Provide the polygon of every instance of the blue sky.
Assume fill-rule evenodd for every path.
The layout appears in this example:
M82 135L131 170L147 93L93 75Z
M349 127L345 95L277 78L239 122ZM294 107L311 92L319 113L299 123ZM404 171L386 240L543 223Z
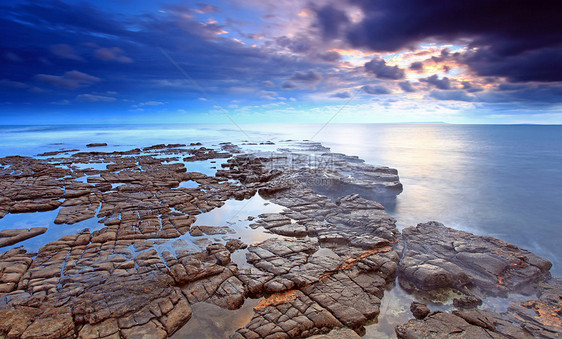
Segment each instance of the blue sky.
M417 122L440 121L451 123L562 123L562 5L559 1L475 0L468 2L449 1L377 0L309 1L299 0L164 1L128 0L106 1L9 1L0 4L0 23L3 33L0 37L0 116L4 124L39 123L119 123L230 122L229 116L237 122L324 122L336 115L334 122Z

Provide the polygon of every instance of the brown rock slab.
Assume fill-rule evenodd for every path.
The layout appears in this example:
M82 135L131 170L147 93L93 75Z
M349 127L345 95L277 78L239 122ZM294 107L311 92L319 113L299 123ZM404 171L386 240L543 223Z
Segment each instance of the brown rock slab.
M46 232L48 228L44 227L36 227L29 229L7 229L0 231L0 248L2 247L9 246L30 238L37 236Z

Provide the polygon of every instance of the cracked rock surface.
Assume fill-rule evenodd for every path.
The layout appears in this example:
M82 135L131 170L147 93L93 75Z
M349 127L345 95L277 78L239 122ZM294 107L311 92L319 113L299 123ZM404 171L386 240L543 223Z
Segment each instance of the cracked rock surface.
M504 295L508 292L520 290L534 282L549 276L549 270L552 265L549 261L523 249L495 238L483 236L477 236L467 232L451 229L437 222L430 222L411 227L403 230L402 235L406 249L399 266L399 280L402 286L408 289L416 289L429 290L448 287L460 289L464 287L476 289L479 293L495 295Z
M224 142L211 149L199 143L158 145L113 152L103 143L92 144L84 152L76 149L42 153L38 158L12 156L0 159L0 219L8 214L56 210L54 220L45 220L70 230L54 241L45 242L34 254L17 245L43 238L49 227L0 230L0 246L7 247L0 255L0 335L12 338L53 338L68 337L91 338L167 338L191 320L193 304L209 303L228 310L238 310L248 298L260 299L249 321L230 334L232 338L357 338L380 313L381 301L399 273L402 286L423 291L450 286L471 295L459 300L463 305L476 304L472 295L502 295L539 281L537 298L511 305L508 312L500 314L478 309L464 309L450 313L430 313L427 317L398 326L395 333L406 338L430 334L444 337L457 333L498 337L519 334L548 337L560 332L560 283L555 279L546 284L550 262L500 240L449 229L437 223L420 224L401 233L382 205L371 199L372 193L396 195L403 189L395 169L368 165L358 158L333 153L318 143L304 141L266 156L262 153L245 154L239 146ZM280 207L280 211L239 216L248 223L247 231L235 222L222 222L218 225L197 223L198 218L234 200L251 199L257 195ZM215 175L187 171L186 164L205 164L215 167ZM250 231L268 235L259 241L244 238ZM89 230L78 226L86 220L96 220L98 225ZM314 155L315 166L308 155L294 149L295 145ZM246 260L239 266L240 253Z

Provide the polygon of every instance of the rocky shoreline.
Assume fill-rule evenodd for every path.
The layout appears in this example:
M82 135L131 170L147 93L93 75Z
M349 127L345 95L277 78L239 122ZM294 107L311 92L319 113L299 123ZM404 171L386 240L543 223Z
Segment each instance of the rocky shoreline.
M0 158L0 217L18 213L57 211L54 223L77 231L43 244L35 254L17 246L49 234L49 228L1 229L0 237L0 305L0 335L12 338L54 338L65 337L98 338L181 337L182 329L192 316L192 306L203 301L230 310L239 309L248 298L259 299L250 320L231 334L231 338L358 338L379 315L381 301L397 279L403 289L417 294L448 290L460 295L453 301L457 309L451 312L433 311L422 303L412 304L412 320L396 326L395 333L399 338L440 337L482 338L559 337L562 330L562 284L548 274L552 263L514 245L495 239L452 229L433 221L398 231L395 221L378 201L391 200L403 190L396 169L371 166L354 157L332 152L314 142L275 144L250 145L259 150L251 152L227 142L210 149L198 143L163 145L104 153L105 143L91 143L86 151L72 150L44 153L34 158L14 156ZM276 212L249 214L242 207L238 213L245 223L226 221L219 225L201 225L197 219L234 201L248 202L258 198L279 208ZM487 297L509 298L514 293L529 296L525 301L513 300L505 312L487 310L479 304ZM215 168L212 174L186 170L186 166L204 164ZM96 229L78 229L87 220L98 220Z

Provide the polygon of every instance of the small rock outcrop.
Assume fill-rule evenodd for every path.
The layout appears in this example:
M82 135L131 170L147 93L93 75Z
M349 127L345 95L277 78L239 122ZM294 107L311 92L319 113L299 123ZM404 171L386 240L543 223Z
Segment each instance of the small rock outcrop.
M470 233L449 228L437 222L430 222L411 227L403 230L402 235L406 249L399 266L399 283L408 290L416 289L429 290L440 288L473 289L479 294L504 295L511 291L520 291L531 283L543 280L549 276L549 270L552 264L547 260L519 247L491 237L474 235Z

